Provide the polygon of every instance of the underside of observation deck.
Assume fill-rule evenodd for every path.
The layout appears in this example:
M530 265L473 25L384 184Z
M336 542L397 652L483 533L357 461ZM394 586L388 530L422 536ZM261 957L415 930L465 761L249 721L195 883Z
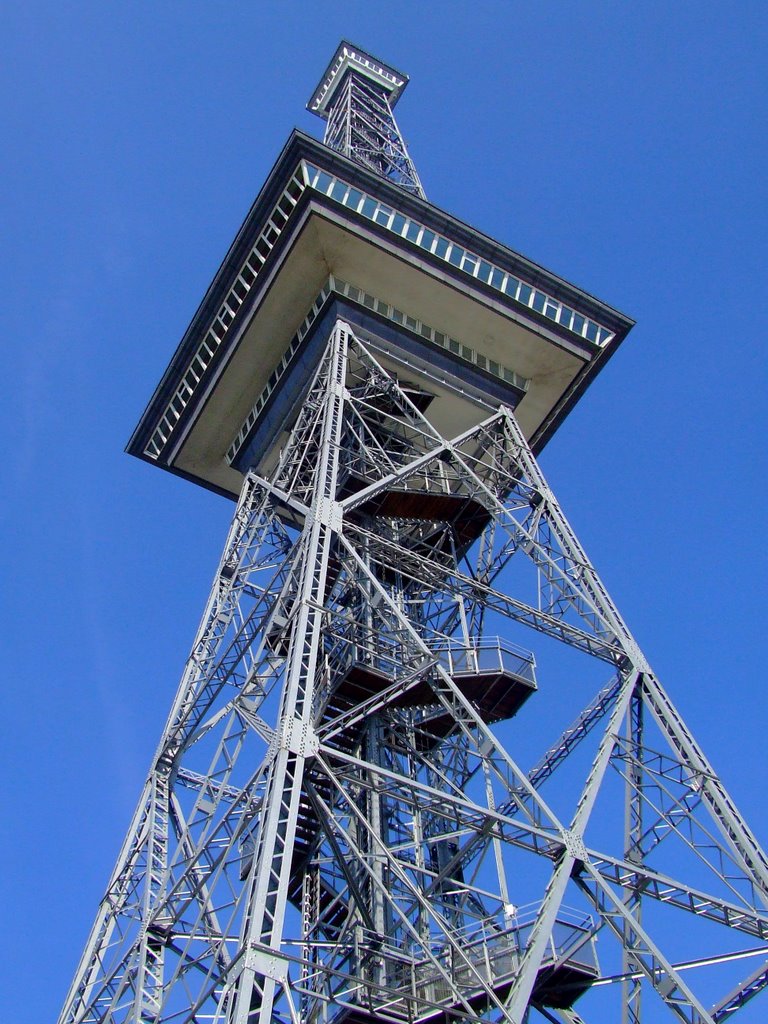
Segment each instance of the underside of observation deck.
M631 319L358 163L296 131L283 150L192 321L128 445L128 452L232 497L239 492L244 469L243 438L259 429L264 404L289 366L298 367L306 382L313 366L305 342L319 316L338 300L364 318L371 333L382 338L391 364L435 363L459 384L466 380L495 407L506 400L498 394L502 384L518 389L517 415L536 451L541 449L632 326ZM431 410L445 430L483 418L479 404L471 414L454 398L442 398Z

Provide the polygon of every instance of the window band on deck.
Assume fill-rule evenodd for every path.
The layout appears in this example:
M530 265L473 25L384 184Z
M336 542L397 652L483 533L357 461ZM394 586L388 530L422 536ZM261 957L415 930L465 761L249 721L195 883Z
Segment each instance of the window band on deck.
M529 309L533 309L572 333L602 348L615 336L613 332L510 273L493 264L393 208L306 161L302 161L305 175L305 184L390 231L413 242L422 248L519 303Z
M212 360L242 304L254 283L269 253L282 232L305 187L305 173L298 167L271 213L255 244L252 248L191 361L182 381L168 403L144 451L152 459L158 458L195 389Z
M606 346L614 335L607 329L536 288L393 208L302 159L272 211L192 358L182 379L167 404L144 450L144 454L153 460L158 459L189 401L213 359L268 256L284 229L303 191L309 187L425 250L529 309L533 309L572 333L601 347ZM432 332L431 341L508 381L518 377L513 371L501 367L498 373L494 368L496 364L452 339L448 339L417 321L419 328L411 328L410 319L391 318L422 334L425 329Z

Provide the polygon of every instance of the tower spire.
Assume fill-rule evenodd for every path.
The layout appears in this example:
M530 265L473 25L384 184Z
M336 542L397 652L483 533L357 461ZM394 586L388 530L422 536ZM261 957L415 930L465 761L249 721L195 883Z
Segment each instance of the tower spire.
M400 72L347 41L342 41L307 106L309 110L326 120L325 144L370 168L408 191L425 198L421 183L393 114L393 109L408 81L408 76Z

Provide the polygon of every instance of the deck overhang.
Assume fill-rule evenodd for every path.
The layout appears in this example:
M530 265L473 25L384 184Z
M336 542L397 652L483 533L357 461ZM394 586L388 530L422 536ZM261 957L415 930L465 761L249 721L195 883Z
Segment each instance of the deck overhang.
M630 329L633 321L516 253L302 133L293 132L207 292L128 444L128 452L224 494L237 495L245 467L234 441L257 429L265 390L274 390L318 313L318 298L339 295L384 329L399 332L405 344L417 343L450 361L456 379L487 380L488 401L498 404L499 382L518 388L516 416L535 450L539 452ZM465 427L474 414L460 401L444 397L434 407L446 436Z

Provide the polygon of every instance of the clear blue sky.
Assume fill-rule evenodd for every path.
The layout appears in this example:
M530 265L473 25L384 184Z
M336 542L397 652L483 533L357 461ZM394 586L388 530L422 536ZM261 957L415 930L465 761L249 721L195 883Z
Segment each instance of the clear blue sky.
M761 839L768 836L765 674L766 186L766 7L761 2L432 3L372 4L141 2L46 3L28 0L0 14L4 58L0 73L3 352L5 361L2 536L4 789L0 1003L18 1024L55 1019L132 811L205 599L231 510L228 502L123 455L123 446L251 201L293 126L320 132L303 105L342 35L412 75L398 117L430 200L637 318L638 326L545 452L543 464L577 531L647 654ZM763 1019L760 999L741 1021Z

